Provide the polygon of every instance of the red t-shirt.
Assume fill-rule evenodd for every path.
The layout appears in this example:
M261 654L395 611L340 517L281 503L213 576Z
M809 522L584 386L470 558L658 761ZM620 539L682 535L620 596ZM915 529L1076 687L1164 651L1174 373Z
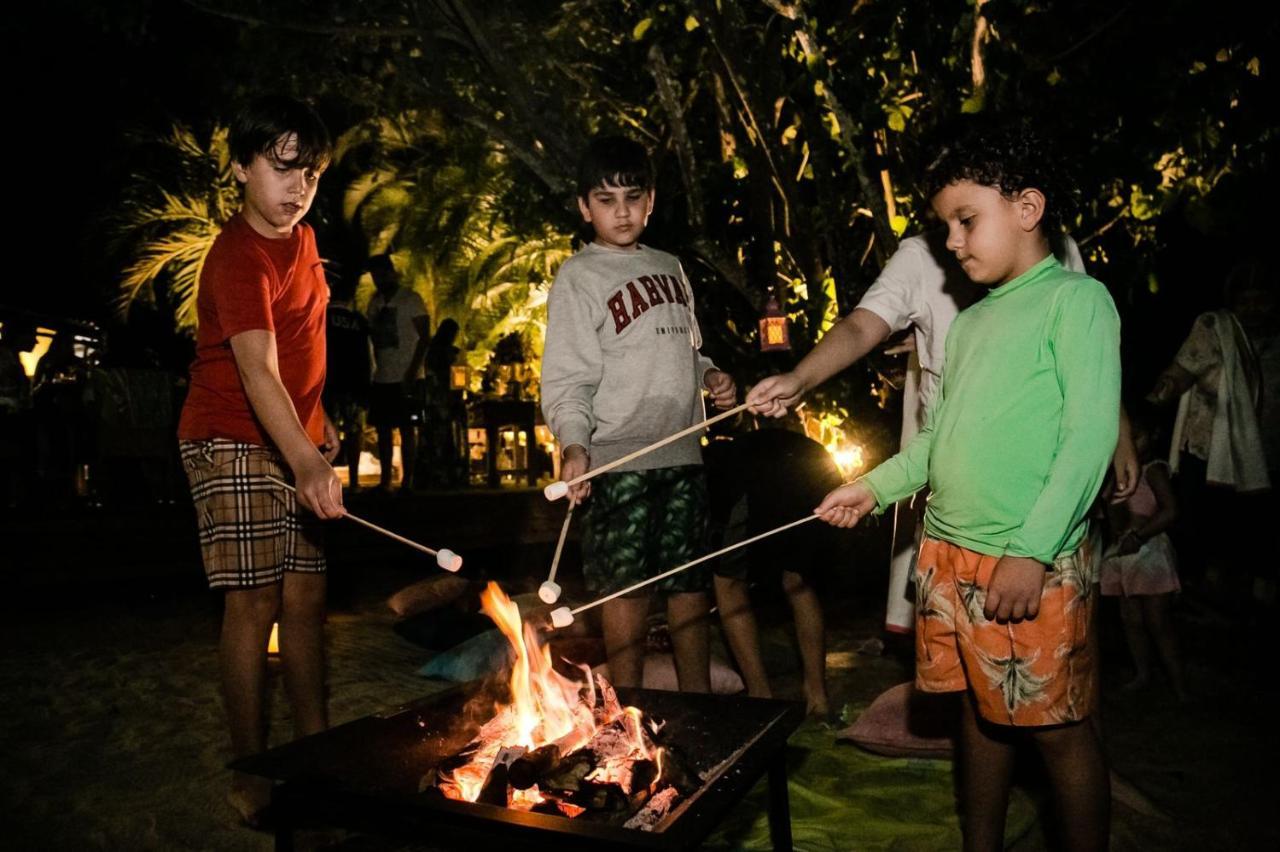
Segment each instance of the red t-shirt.
M190 388L177 429L180 440L220 438L268 446L270 440L252 410L240 378L229 339L242 332L261 329L275 332L281 380L310 439L318 445L323 443L323 415L320 400L325 378L325 320L328 292L312 229L301 222L287 239L269 239L255 232L239 213L230 220L215 241L201 273L197 301L196 356L190 370Z

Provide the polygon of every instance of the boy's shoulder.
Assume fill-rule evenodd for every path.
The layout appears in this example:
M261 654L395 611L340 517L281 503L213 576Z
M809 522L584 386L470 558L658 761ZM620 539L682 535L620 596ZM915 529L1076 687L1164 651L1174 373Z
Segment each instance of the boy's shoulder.
M604 266L641 264L678 267L680 262L676 256L664 251L643 245L635 252L625 252L600 248L588 243L562 263L558 274L564 273L573 274Z
M1105 303L1114 306L1114 302L1110 293L1105 285L1085 272L1072 271L1060 266L1057 270L1054 279L1056 300L1059 304L1074 305L1085 303Z

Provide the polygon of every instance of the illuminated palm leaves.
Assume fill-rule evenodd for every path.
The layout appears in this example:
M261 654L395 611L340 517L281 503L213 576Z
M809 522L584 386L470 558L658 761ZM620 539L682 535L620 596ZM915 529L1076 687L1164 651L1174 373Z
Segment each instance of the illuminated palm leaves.
M458 322L471 365L481 367L499 339L518 331L536 358L544 332L546 293L558 267L571 253L569 236L545 226L534 233L515 234L506 215L512 183L505 155L489 144L462 145L447 137L439 115L415 111L374 119L345 134L338 144L338 156L360 164L360 172L347 187L343 207L345 221L362 234L371 253L393 250L407 281L422 297L434 322L450 316Z
M240 190L232 172L226 128L216 128L204 142L189 129L177 124L167 136L144 140L144 144L157 149L155 161L164 164L166 174L135 175L134 182L111 226L117 244L124 247L131 258L118 284L114 306L123 316L136 301L145 300L167 304L179 329L193 331L196 323L196 299L199 276L209 251L222 226L240 207Z

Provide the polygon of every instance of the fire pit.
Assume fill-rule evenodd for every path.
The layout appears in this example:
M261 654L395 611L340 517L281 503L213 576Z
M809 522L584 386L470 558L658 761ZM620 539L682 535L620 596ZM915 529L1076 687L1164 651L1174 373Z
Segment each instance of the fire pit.
M551 670L551 658L500 591L493 587L485 595L485 608L512 641L514 656L510 683L462 687L422 699L385 716L366 717L238 762L232 768L281 781L273 798L277 820L276 849L291 849L293 830L301 824L326 824L440 844L517 843L519 849L686 849L696 847L766 771L769 775L771 835L776 849L791 849L784 755L786 740L803 719L800 704L770 700L639 690L614 690L602 679L569 679Z

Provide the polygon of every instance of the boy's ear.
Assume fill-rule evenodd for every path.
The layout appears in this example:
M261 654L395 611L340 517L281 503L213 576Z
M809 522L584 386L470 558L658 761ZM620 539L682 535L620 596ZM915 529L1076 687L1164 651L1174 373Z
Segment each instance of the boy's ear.
M1015 199L1020 225L1024 231L1029 232L1038 227L1044 215L1046 204L1046 198L1042 191L1033 187L1029 187L1020 191Z
M655 206L656 190L655 188L649 188L647 195L647 202L645 214L645 224L647 225L648 220L653 211Z
M233 158L231 165L232 165L233 173L237 181L243 184L247 183L248 177L247 167L243 165Z
M586 200L581 196L577 197L578 206L584 222L587 223L591 223L592 219L590 209Z

